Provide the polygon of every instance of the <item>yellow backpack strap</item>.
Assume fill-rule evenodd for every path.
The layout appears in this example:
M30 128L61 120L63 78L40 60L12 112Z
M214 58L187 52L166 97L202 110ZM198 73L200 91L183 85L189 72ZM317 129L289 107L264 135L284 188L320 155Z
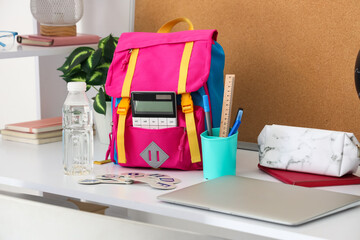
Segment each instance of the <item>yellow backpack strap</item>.
M130 89L132 81L134 74L136 63L139 51L139 49L132 49L128 65L127 73L126 74L123 85L121 95L123 97L129 97L130 95Z
M125 122L128 110L130 106L130 98L128 97L123 97L118 105L118 107L117 112L119 116L118 120L117 141L118 161L118 163L126 163L125 148L124 134L125 132Z
M192 22L187 18L183 17L181 18L177 18L166 23L161 27L160 28L157 32L158 33L169 33L175 25L179 23L184 22L188 23L189 27L188 31L189 30L194 30L194 28Z
M186 83L188 72L188 68L193 46L193 42L187 42L185 45L180 66L179 78L178 87L178 94L182 94L181 100L182 110L185 115L186 126L188 139L190 150L191 158L191 162L194 163L201 162L201 158L196 128L193 110L194 110L193 103L190 93L186 93Z
M190 93L183 93L181 99L182 111L184 112L185 116L186 126L189 145L191 157L191 162L194 163L201 162L201 158L196 128L193 110L194 109L193 104L193 102Z
M181 94L186 93L186 83L188 72L188 68L191 55L193 47L193 42L186 42L185 45L183 52L182 59L180 64L180 68L178 86L178 94Z
M135 69L139 49L133 49L131 53L131 54L127 71L123 85L121 94L122 98L119 104L118 105L117 112L119 116L118 121L117 140L118 162L119 163L126 163L125 146L124 133L125 135L125 123L128 110L130 106L130 89Z

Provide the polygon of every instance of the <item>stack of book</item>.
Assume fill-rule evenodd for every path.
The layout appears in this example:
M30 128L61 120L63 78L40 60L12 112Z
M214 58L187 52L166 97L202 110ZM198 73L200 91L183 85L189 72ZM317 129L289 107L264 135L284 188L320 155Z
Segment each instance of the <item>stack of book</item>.
M60 46L74 45L89 44L97 44L99 41L100 37L96 35L88 34L77 34L77 36L66 36L62 37L58 36L43 36L38 34L34 34L32 35L18 35L17 38L17 42L20 44L24 45L43 46L47 47Z
M5 129L1 130L2 139L7 140L26 143L35 144L41 144L55 142L62 140L62 117L57 117L53 118L50 118L33 121L25 122L10 124L5 124Z

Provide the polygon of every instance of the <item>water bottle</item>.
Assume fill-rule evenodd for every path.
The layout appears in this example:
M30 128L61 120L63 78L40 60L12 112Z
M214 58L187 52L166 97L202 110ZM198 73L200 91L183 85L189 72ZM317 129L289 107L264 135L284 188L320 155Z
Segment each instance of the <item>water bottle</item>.
M63 106L63 160L64 170L66 175L86 175L92 173L93 167L93 152L94 146L93 133L93 115L89 105L89 101L85 93L86 87L86 83L82 82L70 82L67 84L68 94Z

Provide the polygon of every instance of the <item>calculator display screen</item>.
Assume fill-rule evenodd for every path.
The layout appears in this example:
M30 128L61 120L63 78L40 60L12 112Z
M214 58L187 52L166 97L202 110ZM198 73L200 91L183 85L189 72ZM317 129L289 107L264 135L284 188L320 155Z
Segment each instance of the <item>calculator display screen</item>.
M176 118L177 112L176 96L175 92L149 92L143 91L145 92L131 92L131 100L132 116L135 117L150 118L148 117L165 118Z
M135 112L136 114L147 113L173 113L173 102L171 101L133 101L134 105Z

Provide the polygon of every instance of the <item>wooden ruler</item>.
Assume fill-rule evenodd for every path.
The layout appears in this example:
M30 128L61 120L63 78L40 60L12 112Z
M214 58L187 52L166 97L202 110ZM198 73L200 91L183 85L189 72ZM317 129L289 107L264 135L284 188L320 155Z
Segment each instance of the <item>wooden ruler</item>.
M221 119L219 137L228 137L230 125L231 113L232 103L234 88L235 79L235 75L231 74L227 74L225 78L225 82L223 100L222 112Z

